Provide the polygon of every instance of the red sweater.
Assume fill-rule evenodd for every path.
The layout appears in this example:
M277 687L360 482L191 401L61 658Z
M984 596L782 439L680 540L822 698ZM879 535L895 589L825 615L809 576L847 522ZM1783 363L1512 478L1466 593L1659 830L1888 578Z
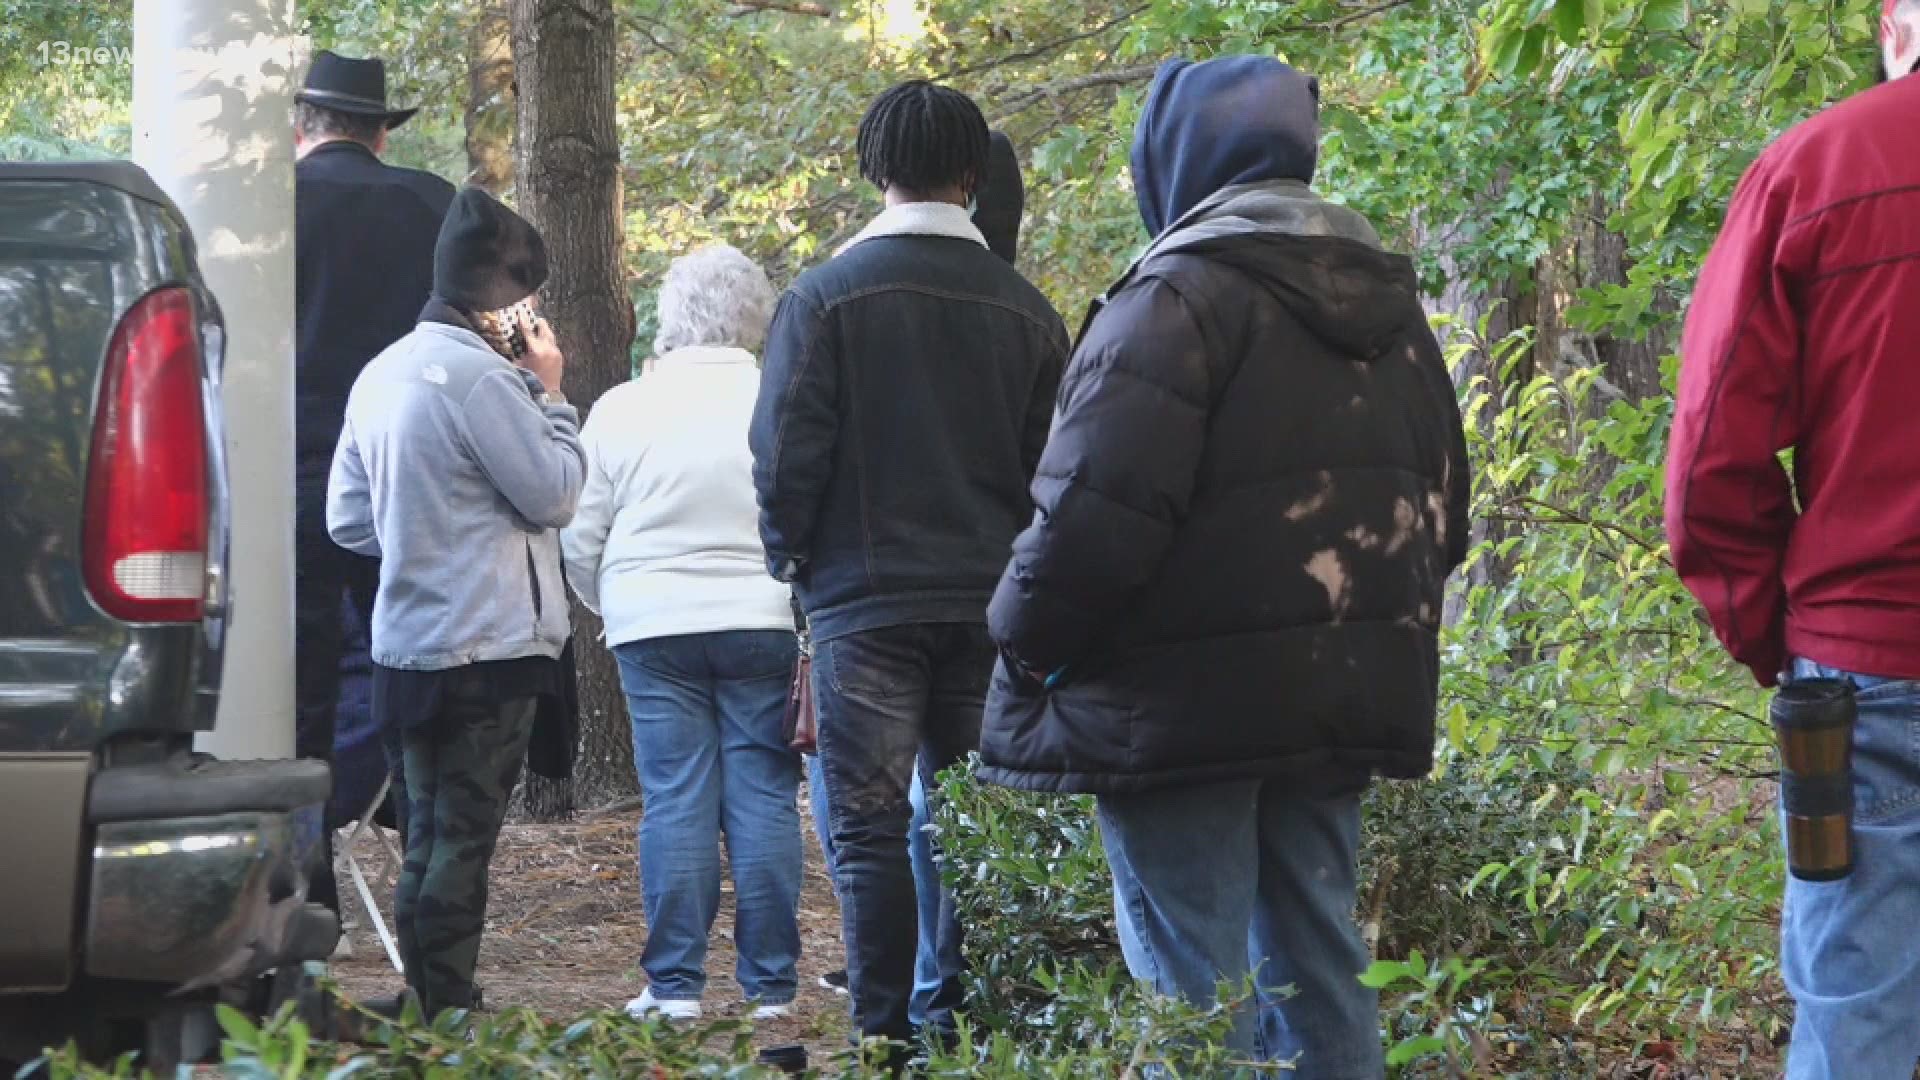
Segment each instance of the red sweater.
M1920 131L1920 77L1906 77L1859 95L1794 128L1764 152L1742 180L1700 279L1685 326L1681 379L1668 468L1667 530L1676 568L1732 654L1769 687L1791 656L1862 674L1920 679ZM1792 484L1777 454L1793 449Z

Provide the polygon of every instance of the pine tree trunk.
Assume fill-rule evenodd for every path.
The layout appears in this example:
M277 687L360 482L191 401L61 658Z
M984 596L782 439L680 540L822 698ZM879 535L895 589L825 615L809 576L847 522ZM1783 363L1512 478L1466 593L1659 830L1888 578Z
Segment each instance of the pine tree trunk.
M635 318L624 284L620 152L615 124L615 51L617 39L612 0L510 0L510 27L518 123L515 150L517 209L543 233L552 272L541 301L568 359L564 392L584 413L603 392L628 379ZM529 784L527 812L538 820L574 803L590 807L636 791L627 713L613 658L600 643L600 622L576 604L573 615L583 742L571 792L547 791L555 785Z
M464 118L466 150L469 168L466 182L501 197L514 182L513 135L515 105L513 99L514 68L509 23L505 0L488 0L478 11L469 32L467 49L468 95Z

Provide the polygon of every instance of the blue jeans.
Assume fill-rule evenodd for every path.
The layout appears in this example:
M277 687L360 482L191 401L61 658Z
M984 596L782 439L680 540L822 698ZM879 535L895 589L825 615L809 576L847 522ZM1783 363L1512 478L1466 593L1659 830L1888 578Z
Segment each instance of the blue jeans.
M1786 1066L1789 1080L1911 1078L1920 1059L1920 948L1913 931L1920 922L1920 682L1852 675L1799 660L1794 666L1793 677L1852 678L1856 688L1857 716L1853 741L1854 871L1841 881L1818 883L1788 878L1782 915L1782 973L1798 1007Z
M940 898L943 886L934 855L931 837L926 831L930 818L924 785L916 769L910 792L913 815L910 825L909 854L915 881L918 931L913 998L909 1010L910 1021L916 1028L924 1025L931 1002L947 978L961 976L963 961L956 948L944 955L940 951L938 937ZM810 758L809 780L816 832L830 877L835 854L828 818L824 776L817 756Z
M1237 1016L1231 1047L1260 1060L1293 1063L1294 1075L1322 1080L1378 1080L1385 1075L1376 993L1357 981L1370 961L1354 918L1361 810L1357 785L1322 797L1302 790L1298 782L1247 780L1100 797L1098 818L1114 879L1116 921L1130 973L1160 993L1210 1007L1223 980L1235 994L1255 972L1257 998Z
M911 1016L919 935L919 897L909 851L912 779L917 771L925 783L978 747L987 687L998 654L983 624L918 624L853 633L819 643L813 668L819 751L834 850L833 869L841 905L855 1033L860 1037L907 1041L917 1032ZM926 1003L924 1025L949 1030L963 991L958 971L946 978ZM937 937L940 955L962 956L961 935L951 896L940 889Z
M783 631L735 631L645 640L614 648L632 719L635 762L645 805L639 829L640 877L649 933L640 963L658 1000L697 1000L704 990L707 943L721 897L720 841L725 837L735 893L736 978L747 1000L780 1005L795 999L800 939L797 916L803 865L797 802L801 761L782 738L782 718L797 650L796 635Z

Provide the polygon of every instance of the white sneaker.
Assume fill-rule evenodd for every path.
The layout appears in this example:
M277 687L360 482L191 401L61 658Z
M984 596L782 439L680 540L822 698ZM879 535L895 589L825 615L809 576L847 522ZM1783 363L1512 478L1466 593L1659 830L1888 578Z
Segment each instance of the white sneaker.
M698 1021L702 1015L702 1004L697 1000L666 1000L656 999L650 986L641 996L629 1002L624 1010L632 1018L643 1019L656 1015L675 1021Z
M338 938L336 946L331 956L331 960L335 962L351 960L354 955L354 948L351 937L348 932L343 929Z
M751 1019L756 1022L786 1019L794 1015L795 1005L791 1002L780 1004L767 1004L756 1006L751 1013Z

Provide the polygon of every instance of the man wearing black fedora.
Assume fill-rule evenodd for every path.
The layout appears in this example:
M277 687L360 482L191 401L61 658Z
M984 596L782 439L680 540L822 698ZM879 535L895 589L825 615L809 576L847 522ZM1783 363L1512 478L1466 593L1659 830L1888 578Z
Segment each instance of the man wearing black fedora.
M299 756L332 759L345 630L342 602L350 597L355 618L368 625L378 582L378 561L337 548L326 533L325 486L352 385L368 361L412 329L432 289L434 244L455 189L439 176L381 163L387 134L418 110L388 108L384 65L379 59L355 59L320 51L295 97L296 193L296 749ZM338 910L329 827L325 857L310 887L310 898Z

